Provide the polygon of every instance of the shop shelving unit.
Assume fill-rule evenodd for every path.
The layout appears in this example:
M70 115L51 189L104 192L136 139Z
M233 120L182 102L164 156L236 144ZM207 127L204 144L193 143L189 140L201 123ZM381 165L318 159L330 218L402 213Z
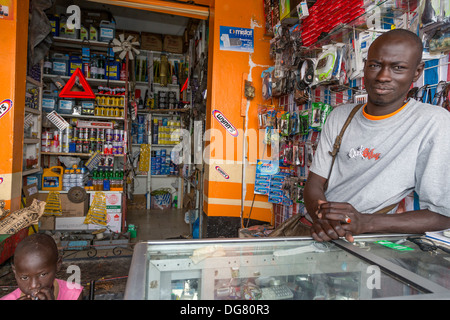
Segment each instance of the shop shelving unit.
M39 66L41 72L41 76L39 80L34 79L28 75L26 78L26 85L27 93L26 91L27 98L32 98L32 94L27 91L30 89L35 90L37 99L35 109L25 105L25 116L24 121L26 122L24 128L23 151L23 157L24 159L22 175L25 176L40 172L41 159L40 148L42 109L41 107L42 103L42 91L43 87L42 80L42 62ZM29 157L33 157L35 163L31 165L26 164Z
M151 175L151 165L147 174L143 173L136 175L138 181L145 181L146 207L149 210L151 206L151 192L168 184L171 185L174 181L177 186L178 209L182 207L183 191L184 182L180 175ZM150 147L150 153L154 150L166 148L169 152L177 145L173 144L152 144L152 122L154 119L169 118L169 119L180 118L180 114L191 111L190 109L170 108L159 109L158 105L153 109L138 110L138 115L145 116L145 121L148 128L146 132L147 140ZM143 91L148 90L155 96L160 92L171 92L176 93L176 100L180 102L180 85L169 83L165 86L153 81L153 74L147 82L143 81L136 81L136 88ZM187 57L183 54L178 54L165 52L141 50L140 56L146 56L148 61L153 61L161 57L161 55L167 55L169 62L174 61L184 61ZM133 142L132 147L136 148L140 147L140 144ZM152 66L147 68L153 68Z
M102 79L86 78L86 80L91 87L106 85L115 87L119 86L125 88L123 111L123 117L113 117L89 115L63 114L59 114L64 118L69 119L74 118L78 119L121 122L125 133L126 131L129 138L128 129L127 109L128 93L128 89L129 85L128 76L126 81L118 80ZM68 51L72 52L77 51L81 51L82 46L89 46L92 55L93 52L106 52L109 46L109 43L96 41L85 41L77 39L71 39L60 37L53 37L54 41L52 45L52 50L59 51ZM87 153L75 153L53 152L41 152L41 156L47 156L50 163L50 158L56 156L70 156L83 158L86 160L93 154ZM124 176L123 191L121 191L122 195L122 232L125 228L126 214L127 209L126 192L127 185L126 182L126 176ZM63 76L51 74L43 74L43 81L51 82L54 78L58 77L67 82L70 78L70 76ZM114 155L115 159L121 159L123 162L123 167L125 172L127 160L128 147L124 147L124 154L118 154ZM128 75L128 56L126 60L127 75ZM115 163L115 167L120 166ZM42 116L46 115L43 111ZM127 144L129 146L129 139Z

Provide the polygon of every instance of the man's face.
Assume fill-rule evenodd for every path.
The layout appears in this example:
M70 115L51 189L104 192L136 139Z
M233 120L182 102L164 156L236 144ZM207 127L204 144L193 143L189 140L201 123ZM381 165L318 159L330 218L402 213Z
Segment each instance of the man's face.
M366 89L368 93L369 103L376 106L400 107L403 103L412 83L418 79L423 69L423 64L417 65L418 58L418 54L408 39L405 39L398 37L390 37L381 41L375 41L370 48L364 69L364 77Z

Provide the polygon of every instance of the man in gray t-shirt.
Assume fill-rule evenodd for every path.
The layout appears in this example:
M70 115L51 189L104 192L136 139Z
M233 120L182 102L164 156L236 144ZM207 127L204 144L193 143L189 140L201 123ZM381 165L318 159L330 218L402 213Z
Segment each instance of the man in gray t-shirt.
M450 171L448 167L450 160L450 113L441 107L425 104L412 100L405 103L405 98L412 83L418 79L423 71L421 40L413 33L406 30L397 29L385 33L375 40L369 50L364 69L364 77L368 98L367 104L356 113L346 130L330 176L329 175L332 159L330 155L335 140L354 105L345 105L335 108L327 119L310 171L304 194L307 211L313 221L311 236L320 242L343 237L352 242L355 234L383 232L419 233L450 228ZM419 196L420 210L394 214L377 214L379 210L398 203L414 190Z

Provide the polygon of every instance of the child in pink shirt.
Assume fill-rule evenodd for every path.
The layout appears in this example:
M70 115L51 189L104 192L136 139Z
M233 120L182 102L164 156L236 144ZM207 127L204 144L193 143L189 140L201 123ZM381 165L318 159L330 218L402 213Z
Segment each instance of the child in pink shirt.
M58 250L55 242L52 237L44 234L34 234L27 237L19 243L15 251L12 267L19 288L4 297L0 298L0 300L74 300L81 299L83 287L80 285L71 284L63 280L56 279L56 274L60 268L62 263L62 259L58 254Z

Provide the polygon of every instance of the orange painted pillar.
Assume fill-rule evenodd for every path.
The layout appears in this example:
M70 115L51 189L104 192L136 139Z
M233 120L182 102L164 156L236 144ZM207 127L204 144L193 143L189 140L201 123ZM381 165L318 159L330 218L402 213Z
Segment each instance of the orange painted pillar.
M266 103L262 98L262 82L261 73L274 64L269 55L271 37L265 36L263 1L258 0L216 0L210 8L209 37L208 95L207 99L206 140L204 156L205 160L204 198L203 205L207 224L217 219L210 218L226 217L233 218L233 225L242 218L247 218L251 209L251 219L267 222L271 222L273 209L266 196L256 196L253 203L253 191L255 178L256 160L262 156L264 148L258 127L257 116L258 105ZM252 53L223 50L220 46L221 27L253 29L254 49ZM250 80L255 88L255 98L247 100L244 95L244 80Z
M0 25L2 45L0 52L0 61L1 65L0 80L0 174L0 200L5 200L6 208L16 212L20 207L22 180L22 164L25 96L26 85L28 17L29 0L0 0L0 5L8 7L8 15L0 16Z

